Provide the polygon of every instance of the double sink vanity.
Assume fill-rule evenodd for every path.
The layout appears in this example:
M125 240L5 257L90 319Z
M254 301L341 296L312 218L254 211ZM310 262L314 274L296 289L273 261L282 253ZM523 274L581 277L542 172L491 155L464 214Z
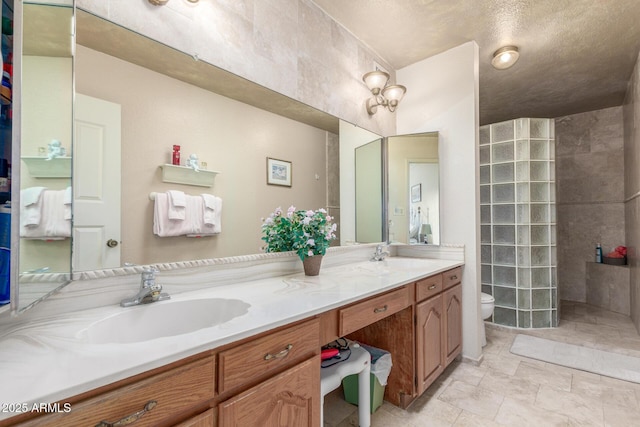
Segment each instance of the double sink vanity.
M462 344L461 319L462 255L441 259L391 256L381 261L368 260L375 246L365 245L358 249L338 248L327 253L319 276L309 277L300 272L300 262L294 256L258 257L233 265L223 265L192 275L177 269L160 273L157 279L172 299L124 308L117 303L135 290L130 277L96 280L70 286L14 319L0 318L0 373L2 377L0 426L24 425L79 426L239 426L262 425L318 426L320 421L320 347L342 336L388 350L394 360L384 399L404 409L425 390L460 352ZM62 313L54 307L82 301L93 300L81 309ZM235 270L244 270L245 280L233 280ZM103 305L96 304L98 294Z

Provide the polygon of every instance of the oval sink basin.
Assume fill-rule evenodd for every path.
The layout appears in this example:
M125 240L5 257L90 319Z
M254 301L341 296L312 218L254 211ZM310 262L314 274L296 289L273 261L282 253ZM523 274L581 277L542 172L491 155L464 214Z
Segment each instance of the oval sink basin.
M222 324L247 313L251 304L235 299L208 298L195 300L158 302L129 308L123 308L122 311L93 323L78 333L78 337L86 342L93 344L124 343L132 343L141 342L163 337L175 336Z

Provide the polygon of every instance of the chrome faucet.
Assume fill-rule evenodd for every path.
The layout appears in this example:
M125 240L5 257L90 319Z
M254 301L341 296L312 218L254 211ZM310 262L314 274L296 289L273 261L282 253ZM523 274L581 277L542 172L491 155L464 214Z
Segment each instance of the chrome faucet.
M141 275L141 284L138 293L132 297L123 299L119 304L123 307L127 307L170 299L170 296L166 293L162 293L162 285L155 283L155 273L159 271L153 268L147 268L149 269L144 269Z
M383 245L378 245L374 254L370 260L371 261L382 261L386 258L385 257L390 255L390 253L386 251L383 251Z

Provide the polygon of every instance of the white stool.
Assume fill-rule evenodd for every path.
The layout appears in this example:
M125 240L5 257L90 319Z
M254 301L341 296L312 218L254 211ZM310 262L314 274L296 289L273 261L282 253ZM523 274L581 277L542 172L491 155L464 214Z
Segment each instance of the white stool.
M370 427L370 362L371 358L370 353L363 349L357 344L352 344L350 348L351 352L349 359L326 368L321 368L321 406L320 410L321 420L320 427L324 426L323 416L324 402L324 396L330 392L336 389L341 385L342 379L350 375L358 374L358 401L359 423L360 427Z

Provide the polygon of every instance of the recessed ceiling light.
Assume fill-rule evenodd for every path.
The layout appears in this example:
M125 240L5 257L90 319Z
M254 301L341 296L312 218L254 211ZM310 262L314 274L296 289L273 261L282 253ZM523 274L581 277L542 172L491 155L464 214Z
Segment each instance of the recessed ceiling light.
M502 70L509 68L514 65L517 61L519 57L519 49L515 46L506 46L499 49L493 54L493 58L491 62L494 68Z

